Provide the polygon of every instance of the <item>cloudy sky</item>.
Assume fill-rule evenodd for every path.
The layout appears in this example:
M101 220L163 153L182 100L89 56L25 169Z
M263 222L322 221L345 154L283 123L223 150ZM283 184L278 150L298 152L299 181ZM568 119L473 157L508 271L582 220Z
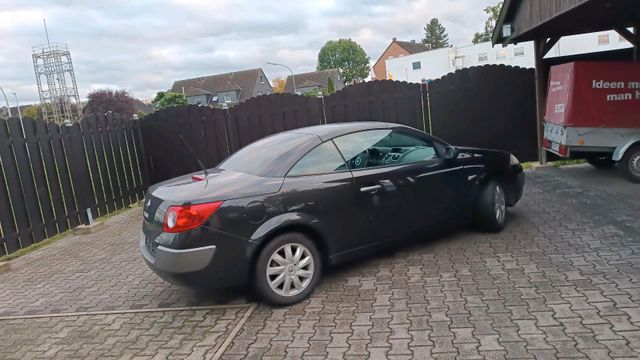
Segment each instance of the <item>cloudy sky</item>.
M486 17L482 9L498 0L273 0L269 1L213 0L0 0L0 87L17 92L22 102L33 102L38 100L31 58L32 46L46 43L41 19L46 18L51 41L67 43L71 51L81 98L97 88L126 88L139 98L151 98L156 92L169 88L174 80L251 68L262 67L270 79L286 75L281 68L266 65L267 61L286 63L297 72L314 71L318 51L327 40L350 37L361 45L374 62L394 37L403 40L422 39L424 22L436 16L445 26L454 45L468 45L474 33L482 28Z

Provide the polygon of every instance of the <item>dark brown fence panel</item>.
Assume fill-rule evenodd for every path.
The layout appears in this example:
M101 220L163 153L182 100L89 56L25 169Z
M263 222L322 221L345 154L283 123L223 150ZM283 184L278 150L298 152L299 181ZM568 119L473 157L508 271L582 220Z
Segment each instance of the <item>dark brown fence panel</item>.
M112 202L115 206L116 209L120 209L124 207L122 190L120 186L120 181L118 177L118 171L114 154L114 149L112 135L113 124L112 123L111 114L104 116L98 116L97 120L101 135L105 158L105 163L109 178L112 191Z
M381 80L362 83L349 86L329 96L324 98L326 117L328 123L355 121L380 121L397 123L407 125L421 130L425 129L423 111L422 98L420 85L405 82Z
M90 115L90 116L81 120L82 134L86 152L87 162L90 173L92 186L94 193L93 203L91 208L93 213L101 216L107 214L107 210L105 200L103 184L99 169L99 163L96 157L96 149L93 137L94 133L91 123L95 124L95 115Z
M20 121L15 118L7 120L9 131L13 145L13 151L17 167L19 184L16 189L22 189L22 200L27 211L28 217L29 230L32 234L33 242L37 242L47 237L44 229L44 225L38 204L38 200L26 146L26 142L22 133ZM28 238L22 238L22 245L28 244Z
M119 164L119 177L121 186L123 193L123 203L127 206L137 201L132 178L131 167L127 149L123 122L128 121L119 115L113 116L114 132L114 144L116 145L114 149L116 158L118 159L117 163Z
M145 181L143 175L144 172L143 167L146 163L144 155L143 145L139 136L139 120L124 121L126 141L128 151L131 162L131 169L133 176L133 186L138 200L144 199Z
M113 193L113 187L111 183L111 179L107 162L107 158L105 152L105 147L103 138L104 136L104 115L100 114L89 118L89 128L92 135L98 167L98 172L102 185L102 190L104 197L105 207L107 213L116 210L115 201Z
M55 159L57 170L60 177L60 185L64 200L66 216L70 227L72 228L80 225L78 209L73 194L73 190L71 178L69 171L68 161L65 152L61 130L59 126L53 123L47 123L48 127Z
M18 235L13 218L12 210L6 183L3 174L0 178L0 256L2 256L19 249ZM0 170L4 175L4 170L0 162Z
M227 135L228 133L227 119L228 113L223 110L219 111L214 111L203 118L203 132L206 143L202 161L203 161L206 167L214 167L231 154L229 140Z
M323 123L319 99L291 94L272 94L252 98L231 108L229 112L229 132L231 152L234 152L254 141L266 136L284 131Z
M486 65L481 67L474 67L458 71L428 84L431 119L433 135L457 145L485 147L510 151L523 161L537 161L536 114L534 70L500 65Z
M89 213L94 218L135 202L140 198L148 181L141 177L139 151L142 147L138 136L137 121L131 123L120 116L113 118L95 120L94 116L77 123L62 126L28 118L21 119L13 118L0 123L0 256L8 254L83 223L89 223ZM112 181L115 181L116 196L114 198Z
M47 179L45 175L45 170L39 146L39 136L35 128L36 121L27 117L23 122L25 137L28 145L31 167L36 187L36 192L38 196L42 218L47 238L58 233L55 221L55 217L51 199L48 188ZM46 132L43 136L48 139Z
M69 225L62 191L60 186L61 180L52 148L52 141L46 122L39 120L34 121L39 144L46 173L48 188L50 192L51 200L55 214L54 219L57 226L58 232L62 232L68 229Z
M113 165L114 173L116 176L118 189L117 193L116 204L122 204L122 207L129 205L126 199L127 188L126 190L126 179L124 175L124 165L123 165L118 136L117 120L121 115L109 113L106 117L106 121L109 132L110 144L111 148L110 152L113 158Z
M92 185L90 181L89 171L84 148L82 130L79 123L75 123L71 126L62 126L61 128L64 135L63 141L68 161L72 182L73 189L80 220L82 224L89 224L89 218L87 210L92 210L91 218L95 218L98 216L97 212L93 212L95 208L95 197Z
M173 107L162 110L149 115L140 121L140 131L142 135L149 174L149 180L151 184L199 170L200 168L187 146L191 148L203 164L208 167L212 167L216 165L229 154L226 144L226 110L192 106Z

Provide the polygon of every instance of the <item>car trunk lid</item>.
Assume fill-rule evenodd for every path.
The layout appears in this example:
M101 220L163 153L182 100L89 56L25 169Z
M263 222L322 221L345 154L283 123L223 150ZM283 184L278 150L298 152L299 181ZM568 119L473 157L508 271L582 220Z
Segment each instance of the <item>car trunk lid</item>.
M167 209L173 205L185 205L227 200L275 193L279 191L283 182L283 178L268 178L222 169L215 168L208 170L206 174L202 171L174 178L150 187L145 198L144 211L144 220L143 229L148 236L153 237L158 236L162 231L162 227Z

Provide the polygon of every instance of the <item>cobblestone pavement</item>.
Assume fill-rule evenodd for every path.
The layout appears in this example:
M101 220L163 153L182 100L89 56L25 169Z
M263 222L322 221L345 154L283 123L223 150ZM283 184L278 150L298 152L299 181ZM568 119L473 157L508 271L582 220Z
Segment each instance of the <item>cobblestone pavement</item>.
M640 191L615 175L582 166L529 172L525 198L510 213L508 228L498 235L462 231L401 247L394 251L330 271L310 299L291 307L277 308L248 302L242 296L223 294L214 300L158 281L138 257L137 244L139 209L111 218L107 229L95 235L66 238L53 245L11 262L13 270L0 276L0 358L53 357L122 357L265 358L393 358L638 358L640 350ZM171 311L152 309L193 305L197 307ZM86 314L63 315L69 312L90 312ZM142 308L147 312L127 311ZM223 305L200 307L214 303Z

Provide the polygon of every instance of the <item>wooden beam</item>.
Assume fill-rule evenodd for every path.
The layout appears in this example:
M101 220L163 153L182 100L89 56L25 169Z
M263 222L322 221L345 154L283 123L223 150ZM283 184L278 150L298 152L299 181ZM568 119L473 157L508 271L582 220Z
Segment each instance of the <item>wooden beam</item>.
M546 163L546 151L542 148L543 143L544 109L546 101L546 85L548 73L546 65L543 63L544 51L549 42L543 39L538 39L534 41L535 73L536 106L537 112L536 131L537 129L537 141L539 157L539 161L542 165Z
M637 34L632 33L632 32L625 28L615 28L615 31L626 40L635 46L638 46L640 43L640 39Z
M640 57L640 24L636 23L633 28L635 37L637 40L635 44L634 42L633 59L634 61L638 61Z
M544 57L560 39L562 37L560 36L555 36L551 38L550 38L543 44L542 55Z

